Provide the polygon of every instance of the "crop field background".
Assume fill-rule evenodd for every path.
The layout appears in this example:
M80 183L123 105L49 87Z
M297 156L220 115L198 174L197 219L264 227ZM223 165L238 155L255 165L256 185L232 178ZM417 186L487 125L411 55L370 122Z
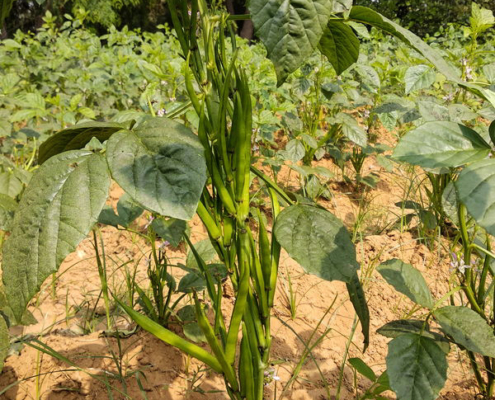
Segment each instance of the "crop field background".
M0 372L0 400L145 399L400 399L493 399L495 382L495 267L492 250L495 221L495 161L492 157L495 137L495 24L490 2L457 7L466 15L427 30L426 10L405 18L394 8L395 17L418 34L419 45L397 28L357 16L370 2L336 1L328 25L331 32L289 73L280 66L292 47L275 60L276 49L263 35L260 1L252 0L253 40L232 33L248 13L228 19L222 1L193 1L182 6L178 0L179 22L166 10L163 22L150 21L142 28L114 27L129 18L129 1L112 7L104 21L88 1L86 12L77 1L66 13L41 10L35 26L20 26L27 12L21 1L10 10L0 43L0 231L3 283L0 287ZM185 350L170 339L169 331L195 346ZM285 3L296 9L295 1L266 1L269 6ZM439 69L439 58L458 78ZM184 40L177 31L179 25L192 35ZM131 172L124 172L129 153L133 158ZM157 13L169 3L152 2ZM241 175L241 159L246 154L247 169Z

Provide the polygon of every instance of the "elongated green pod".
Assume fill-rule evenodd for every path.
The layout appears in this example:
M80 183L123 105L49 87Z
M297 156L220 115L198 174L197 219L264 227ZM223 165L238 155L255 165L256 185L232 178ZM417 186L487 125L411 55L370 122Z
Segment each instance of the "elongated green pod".
M241 71L241 76L238 82L238 88L241 99L242 109L242 118L241 122L242 128L236 142L235 154L236 154L235 176L236 180L236 201L241 203L244 199L246 178L249 182L250 155L251 139L251 131L247 131L253 122L249 121L252 117L249 89L245 83L243 75ZM245 98L249 97L249 106L247 103Z
M232 366L235 360L236 348L238 339L239 329L242 320L246 305L249 288L250 273L248 264L246 265L248 261L247 257L243 256L241 250L241 254L239 255L240 261L243 265L242 269L242 274L240 279L240 283L238 287L237 296L233 311L227 336L225 351L227 360Z
M241 340L240 352L239 371L240 382L241 390L241 396L248 400L255 399L254 382L255 378L253 368L253 357L251 352L249 343L247 337L248 333L244 323L242 327L243 336Z
M220 175L218 168L214 160L212 163L212 177L213 183L225 208L230 215L236 215L236 210L234 202Z
M277 241L274 237L272 238L271 255L272 265L271 272L269 294L269 308L273 307L278 275L278 270L280 257L281 247ZM269 188L269 192L272 205L273 220L273 224L272 231L274 231L277 218L280 212L280 205L277 196L277 192L273 188Z
M237 52L235 52L232 57L230 64L223 83L223 89L221 94L218 126L220 126L220 135L219 139L223 164L227 180L229 184L233 181L233 175L229 157L228 156L226 130L227 132L227 107L229 102L229 98L228 96L230 91L232 79L232 74L234 69L237 56Z
M223 350L215 334L213 329L206 316L196 293L194 293L194 297L197 321L211 348L221 366L224 376L234 391L239 391L239 386L235 373L231 365L227 361Z
M266 341L264 329L262 322L260 316L261 318L262 313L254 296L251 290L249 290L247 301L248 305L248 309L250 312L253 324L254 324L259 349L266 349Z
M234 171L237 170L237 159L238 155L235 151L239 137L242 137L244 135L242 131L240 131L244 129L244 122L243 120L244 116L242 108L242 103L240 95L237 91L234 96L234 108L232 120L232 126L231 126L228 144L228 152L232 157L232 166Z
M220 229L213 218L201 201L198 204L197 213L200 218L205 226L210 236L213 240L217 241L222 237Z
M264 223L261 213L258 208L258 214L259 228L258 235L259 247L259 251L260 261L264 279L265 289L268 293L270 289L271 273L272 268L271 249L270 244L265 224Z
M251 266L251 273L254 280L256 284L256 292L260 305L262 315L265 320L269 315L267 298L267 294L265 289L265 285L263 273L259 256L257 252L256 245L252 233L249 228L247 228L249 236L251 246L252 258L253 262Z
M251 312L248 307L245 311L244 319L246 330L246 334L243 333L243 337L248 339L249 344L252 356L252 362L253 370L252 374L254 386L255 393L257 393L259 389L259 385L263 385L263 382L259 382L259 372L263 369L263 365L258 343L256 330L253 321Z
M222 374L223 368L219 361L211 354L202 348L189 342L145 316L140 314L128 306L123 303L118 299L115 296L114 299L139 326L164 342L203 362L217 372Z
M227 247L231 246L233 237L234 227L234 221L231 217L225 216L223 220L223 243L225 247Z

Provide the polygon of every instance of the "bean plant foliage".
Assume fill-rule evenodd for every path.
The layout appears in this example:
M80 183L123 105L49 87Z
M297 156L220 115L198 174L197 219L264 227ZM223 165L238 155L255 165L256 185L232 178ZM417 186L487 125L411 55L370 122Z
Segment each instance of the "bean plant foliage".
M185 276L178 287L194 299L186 313L193 315L185 340L160 323L171 315L165 306L157 315L143 315L121 299L114 299L138 325L165 342L198 359L224 377L227 394L233 399L263 399L272 342L271 321L282 247L307 272L329 281L344 281L362 328L365 351L369 343L370 316L358 272L355 247L345 226L333 214L296 194L288 193L259 169L253 156L253 100L251 82L240 57L235 36L235 20L216 4L208 5L205 0L167 1L178 45L177 51L186 62L182 73L192 125L187 126L172 117L140 116L109 122L86 122L66 128L47 139L39 148L38 166L18 204L0 198L0 213L15 214L8 226L10 234L4 245L2 269L5 294L1 293L0 349L8 348L7 328L33 321L27 307L47 277L56 272L66 257L85 239L98 221L115 226L127 226L145 210L153 214L153 229L178 244L183 236L189 247ZM467 352L474 365L478 356L483 358L487 375L485 382L478 368L477 381L481 391L488 396L493 393L495 365L495 337L493 333L493 316L486 315L487 276L492 273L489 235L495 235L493 159L487 158L493 151L495 123L488 130L492 143L473 128L457 122L431 120L405 134L394 151L393 159L418 166L436 175L451 173L449 202L459 229L464 263L469 265L476 256L483 272L476 278L469 269L457 291L464 291L468 304L444 306L444 299L435 299L420 272L410 265L395 259L382 264L377 270L391 286L427 311L425 319L392 321L378 331L390 339L387 366L390 385L400 399L436 399L447 378L447 356L453 343ZM433 48L404 28L376 12L346 0L250 0L250 13L256 33L274 66L278 87L299 70L303 74L296 91L309 90L309 73L304 72L304 61L317 50L326 57L338 76L354 67L371 93L378 96L380 78L373 68L358 64L360 44L357 34L368 35L362 24L374 27L401 40L432 64L416 66L404 73L406 94L430 87L436 79L434 68L453 84L495 107L495 92L467 80ZM350 116L335 112L329 132L318 140L308 134L288 145L283 156L295 162L302 160L306 165L293 167L306 178L317 173L309 166L326 142L342 135L360 146L351 159L358 173L368 151L367 136ZM209 235L208 247L189 241L185 222L198 215ZM234 307L230 316L222 312L222 281L229 279L234 291ZM112 180L126 192L117 206L118 215L106 205ZM288 132L299 133L308 122L286 112L283 123ZM389 103L374 111L385 121L405 109L401 104ZM316 94L331 99L340 96L340 86L327 84ZM267 207L261 209L254 201L254 185L261 187ZM161 78L166 77L160 69L141 60L139 67ZM473 29L485 30L489 17L484 13L482 21L472 21ZM1 1L0 20L7 13L11 2ZM199 336L209 344L209 351L194 343ZM485 234L483 247L476 233L482 228ZM162 281L153 283L162 296ZM267 216L271 217L273 229L267 229ZM166 284L171 289L175 285L167 275ZM430 321L435 321L440 328L432 328Z

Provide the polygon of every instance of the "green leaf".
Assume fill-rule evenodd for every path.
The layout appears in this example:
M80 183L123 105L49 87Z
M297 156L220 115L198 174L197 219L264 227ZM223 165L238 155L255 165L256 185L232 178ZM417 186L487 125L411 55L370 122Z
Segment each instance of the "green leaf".
M306 205L294 205L283 210L278 217L275 224L275 236L280 245L287 251L289 255L299 263L307 273L313 274L327 280L339 280L350 283L359 267L356 258L355 248L346 229L340 220L326 210Z
M129 124L124 124L109 122L98 122L94 121L80 124L70 127L59 132L41 144L39 150L38 163L42 164L51 157L62 152L69 150L76 150L81 149L95 137L101 142L109 139L112 134L126 128Z
M198 138L184 125L165 118L156 118L145 121L137 130L126 130L115 133L109 140L107 146L107 158L113 177L122 188L138 203L147 209L162 215L188 220L194 216L206 179L206 166L203 148Z
M206 263L213 261L216 257L217 253L209 239L205 239L199 242L198 242L193 245L196 251L202 260ZM187 268L194 269L199 269L198 264L193 252L189 251L187 255L186 264Z
M420 320L396 320L386 324L376 331L381 335L390 338L395 338L406 333L412 333L426 337L435 341L445 354L450 353L450 344L441 334L429 331L429 325Z
M386 360L390 384L400 400L433 400L437 398L441 389L443 388L446 380L448 366L445 353L439 347L436 342L426 337L410 333L399 336L391 341L388 346L389 350Z
M348 361L355 370L368 379L372 382L375 382L377 379L377 377L373 370L361 359L359 358L350 358Z
M16 201L10 197L4 194L0 194L0 229L6 231L10 231L11 225L15 210L17 209L18 205Z
M405 76L405 88L406 95L412 92L412 91L429 88L435 81L436 77L435 71L426 65L416 65L407 69Z
M487 30L492 27L495 23L495 19L492 11L481 7L473 1L472 6L472 15L470 18L470 22L472 30L477 33L481 33Z
M300 67L315 50L325 30L332 11L333 0L251 0L249 7L251 13L256 35L260 38L267 50L269 59L273 62L277 76L278 85L282 84L290 74Z
M370 336L370 316L368 306L366 302L365 294L357 274L356 273L349 283L346 284L350 299L351 303L352 303L356 313L359 318L361 323L364 340L363 339L364 347L363 352L365 352L369 344Z
M0 173L0 194L13 198L17 197L21 192L23 187L22 183L12 170L8 170Z
M127 193L124 193L120 198L117 204L117 211L120 218L122 222L121 226L127 227L134 221L141 216L144 211L140 206L135 203Z
M348 115L344 113L340 113L339 115L342 119L342 132L345 137L354 143L363 148L367 146L367 136L366 132L358 123L355 119Z
M403 262L397 259L393 259L381 264L377 269L377 270L389 284L393 286L396 290L410 298L414 302L428 308L433 308L434 302L431 293L421 273L411 265Z
M5 320L1 314L0 317L0 372L1 374L3 368L5 359L8 355L10 347L10 338L7 324Z
M119 200L117 206L118 216L110 206L105 206L99 216L98 221L100 223L116 227L121 226L126 228L143 213L144 210L131 199L130 196L124 193Z
M295 139L288 141L284 154L285 158L295 163L301 160L304 156L306 152L305 149L304 144L299 140Z
M182 220L172 218L168 219L161 218L157 218L153 220L151 225L152 229L164 240L168 241L173 247L178 247L180 243L187 228L187 223Z
M459 199L465 206L474 219L492 235L495 235L495 177L494 173L495 163L495 159L485 159L487 160L478 161L463 169L455 183Z
M492 121L489 127L489 132L490 138L492 142L492 144L495 144L495 120L493 121Z
M95 223L106 201L110 184L110 177L104 156L81 150L63 153L53 157L37 170L30 184L26 189L15 214L11 235L4 244L3 277L6 294L16 319L20 320L28 303L37 292L45 279L57 270L67 255L76 249L77 245L85 238Z
M184 335L185 337L193 342L198 343L203 343L207 342L207 340L201 328L197 322L192 322L194 323L189 323L184 325L183 328Z
M442 204L443 210L448 218L455 224L459 226L458 215L458 204L457 193L454 182L450 182L445 188L442 194Z
M443 331L454 339L456 343L461 345L470 351L491 357L495 357L495 336L493 330L479 314L469 308L460 306L447 306L437 310L433 314L438 321Z
M331 19L329 21L318 46L320 51L327 57L338 75L342 74L347 69L358 60L359 54L360 43L353 31L348 25L341 21Z
M404 162L430 169L439 168L457 167L478 160L485 158L489 153L491 148L477 132L463 125L447 121L438 121L436 122L429 122L407 133L399 142L393 154L394 159Z

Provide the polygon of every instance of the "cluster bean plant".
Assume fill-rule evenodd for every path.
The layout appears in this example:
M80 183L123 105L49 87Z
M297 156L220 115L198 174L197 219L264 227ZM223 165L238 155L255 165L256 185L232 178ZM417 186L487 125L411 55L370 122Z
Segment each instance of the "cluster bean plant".
M63 130L41 144L37 161L40 166L23 194L13 220L11 232L4 248L3 277L6 296L9 300L4 313L3 326L21 324L27 313L27 305L45 279L57 270L64 259L86 236L101 217L112 179L119 184L132 201L155 216L189 220L197 213L208 232L210 240L234 290L234 307L231 315L226 315L222 305L224 276L213 271L187 236L185 238L196 261L197 272L205 281L206 295L191 289L196 321L209 345L211 352L175 334L165 326L170 315L169 298L161 297L163 277L159 270L166 262L160 252L152 249L154 268L150 273L156 307L145 306L152 301L139 290L147 315L139 313L120 299L114 298L137 324L167 343L200 360L224 377L226 390L232 399L263 399L265 383L270 382L271 317L277 282L280 254L282 247L309 272L328 280L346 281L351 300L362 322L365 348L369 339L369 314L357 272L359 267L349 233L338 219L325 209L297 202L252 164L253 100L245 68L238 63L234 21L219 5L196 0L190 3L168 0L169 10L185 64L184 81L188 96L197 118L197 135L181 122L165 117L147 117L127 122L86 122ZM345 10L339 5L329 1L293 3L278 13L279 2L252 1L251 6L252 18L274 64L280 85L320 44L337 62L338 56L325 40L334 41L334 28L354 38L352 30L340 19L330 19ZM253 184L263 186L273 230L268 230L261 210L250 209ZM297 28L286 23L295 18L299 21ZM114 216L106 210L106 218ZM104 287L104 296L108 296L108 289Z
M374 108L366 117L369 126L376 118L395 124L406 107L389 102L380 109L380 71L388 70L385 60L375 60L373 69L360 65L358 33L364 37L370 36L363 23L396 37L408 49L423 57L429 65L409 74L416 80L405 89L426 88L434 67L460 94L460 99L479 99L495 106L495 93L485 84L470 81L417 36L374 11L345 0L250 0L250 15L230 16L218 1L193 0L189 1L167 0L175 37L167 49L178 61L168 65L153 36L140 46L153 56L159 66L138 58L126 46L141 40L132 33L111 31L106 39L123 45L117 53L120 63L119 98L109 98L119 111L106 121L87 121L65 128L90 114L80 103L98 101L89 91L82 97L69 100L66 113L55 120L63 130L45 140L36 153L36 145L21 169L38 168L17 194L19 204L12 204L5 214L14 214L7 230L11 231L3 247L2 269L5 297L1 305L0 342L4 357L9 346L8 328L33 321L27 307L44 282L99 222L126 227L145 210L152 215L146 236L151 247L148 274L151 290L135 287L140 300L113 298L138 325L170 345L199 360L224 378L226 391L232 399L264 399L264 386L272 380L270 352L273 340L271 325L282 248L308 272L327 280L343 280L362 327L365 350L369 342L369 314L359 276L355 249L348 231L334 215L300 195L285 192L254 157L263 110L259 100L266 95L261 88L253 95L252 70L235 36L236 20L250 19L274 66L279 87L295 72L306 86L310 72L304 66L315 51L320 51L317 67L323 69L322 54L339 75L357 62L355 71L371 95L365 106ZM435 399L446 378L446 354L450 341L468 352L482 394L489 398L493 390L494 361L492 255L489 235L494 234L493 197L491 145L473 129L450 121L429 122L404 136L394 154L396 159L436 171L447 168L454 176L448 201L456 213L451 217L460 229L456 239L463 251L457 257L460 284L444 298L435 302L417 271L396 259L379 268L389 282L429 311L422 321L400 322L385 330L393 339L387 360L388 374L376 378L355 358L351 363L373 379L374 385L367 394L377 396L390 385L400 399ZM335 114L324 118L323 103L338 95L341 81L322 84L320 70L313 72L309 97L312 102L292 110L303 125L292 147L304 148L300 158L306 167L332 143L335 151L342 152L341 134L362 147L353 151L351 162L359 176L368 144L365 132L335 102ZM176 288L166 251L157 244L156 236L166 237L177 220L182 223L177 243L184 237L189 249L186 278ZM192 243L183 223L198 214L220 265L209 263L197 243ZM194 343L191 335L180 336L167 328L172 316L185 319L186 313L209 345L208 350ZM105 205L112 180L126 192L117 215ZM33 103L34 119L51 118L43 97L33 89L26 100ZM124 85L134 84L137 71L156 80L126 99ZM226 280L233 290L233 312L225 312L223 291ZM99 262L107 311L112 294L105 285L105 265ZM346 88L347 96L359 104L355 81ZM191 298L188 310L174 312L180 300ZM55 38L53 21L47 18L45 35ZM129 109L136 96L146 114ZM1 1L1 21L13 1ZM480 8L478 14L484 28L490 15ZM442 334L429 329L433 318L441 325ZM267 151L264 162L274 165ZM176 94L182 104L174 109ZM58 104L57 96L50 96L52 104ZM99 70L100 63L86 65ZM201 285L190 284L200 277ZM440 307L448 299L452 305ZM495 125L489 131L495 138Z

